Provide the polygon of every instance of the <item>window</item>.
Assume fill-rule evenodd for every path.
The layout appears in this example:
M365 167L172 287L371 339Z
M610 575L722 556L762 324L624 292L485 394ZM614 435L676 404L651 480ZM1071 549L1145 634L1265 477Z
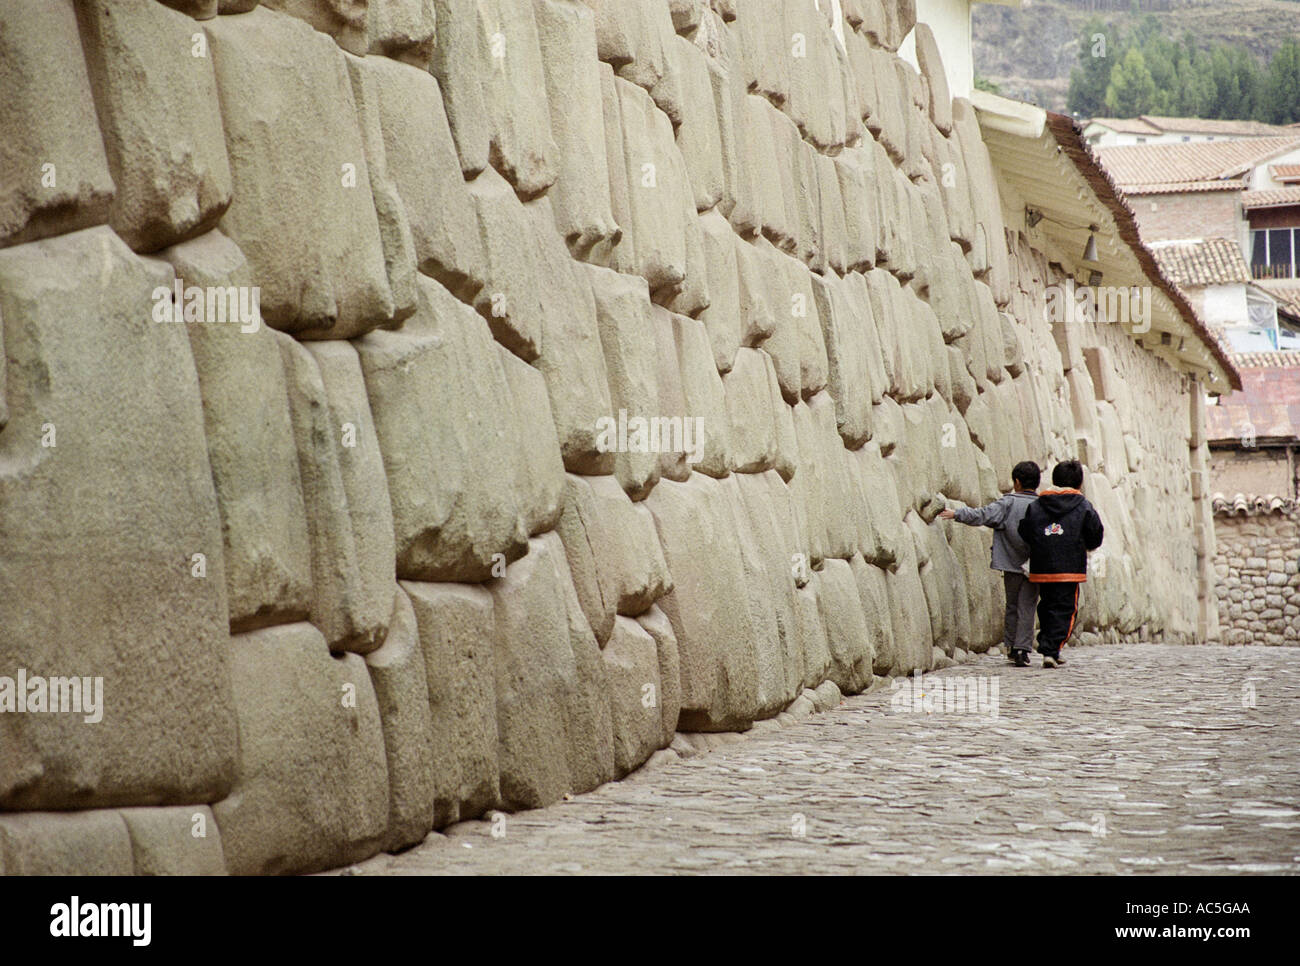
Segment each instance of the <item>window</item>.
M1286 228L1251 230L1251 266L1253 278L1294 278L1300 276L1297 270L1297 256L1300 252L1300 228Z

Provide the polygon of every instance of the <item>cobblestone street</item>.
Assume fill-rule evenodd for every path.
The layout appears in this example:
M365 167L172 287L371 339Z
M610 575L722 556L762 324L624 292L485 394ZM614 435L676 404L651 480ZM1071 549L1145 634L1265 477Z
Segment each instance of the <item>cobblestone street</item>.
M1300 871L1300 758L1294 743L1300 711L1300 650L1136 645L1067 649L1068 665L1056 671L1012 668L991 654L939 673L936 680L988 675L996 679L997 713L896 712L887 686L781 729L764 731L690 759L664 755L632 777L557 805L496 820L459 823L400 856L383 855L342 872L356 874L682 873L971 873L1008 872L1273 874Z

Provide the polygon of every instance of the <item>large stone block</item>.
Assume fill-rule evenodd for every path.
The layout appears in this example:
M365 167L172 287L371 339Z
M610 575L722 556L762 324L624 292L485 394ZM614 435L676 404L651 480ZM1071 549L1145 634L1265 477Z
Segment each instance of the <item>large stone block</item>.
M0 146L0 245L10 245L107 223L115 189L98 126L94 99L81 46L73 0L54 0L44 3L7 4L0 16L0 130L6 132Z
M675 588L658 603L671 622L679 653L682 694L679 729L693 731L737 730L761 716L757 643L746 599L737 599L737 588L745 586L734 516L720 482L696 473L686 484L663 480L645 502L653 515Z
M263 6L301 19L319 31L333 38L342 49L354 54L361 55L367 53L367 1L357 2L353 0L259 0Z
M220 519L204 437L199 385L186 332L179 324L151 322L154 309L172 288L171 269L138 259L110 229L102 227L0 250L0 318L4 326L9 422L0 435L0 667L42 678L103 678L96 692L98 723L85 724L86 714L4 714L0 722L6 764L0 771L0 806L7 809L76 808L208 800L224 794L234 776L237 737L227 663L228 617ZM62 702L75 702L75 694L61 688Z
M656 604L635 620L656 642L660 686L658 696L664 745L670 744L677 729L681 705L681 688L678 647L671 623L661 609Z
M699 219L704 253L710 304L699 316L707 329L717 371L723 374L731 370L743 335L741 316L740 283L737 249L739 241L725 217L718 210L705 212Z
M682 154L696 209L702 213L716 206L722 198L724 187L722 148L708 57L695 44L681 36L676 36L670 51L674 69L680 73L682 92L682 120L676 131L677 144Z
M494 646L501 805L506 808L536 807L554 802L566 794L586 791L614 777L614 745L609 703L598 645L583 615L569 579L568 568L558 536L551 534L531 541L529 553L506 570L506 575L490 584L495 614Z
M80 5L81 22L86 36L86 61L94 90L104 144L116 189L108 220L118 234L136 251L153 251L202 232L216 223L230 202L232 185L211 58L193 54L194 21L151 0L99 1Z
M519 419L518 438L522 457L516 464L520 505L529 535L534 536L554 528L559 520L564 501L565 468L545 379L540 371L498 345L497 351L511 391L515 413Z
M707 330L704 323L684 316L655 309L656 323L669 327L685 405L681 443L686 449L685 459L692 470L716 477L726 476L732 470L729 440L729 420L723 382L715 367ZM674 428L672 435L676 446L677 435Z
M396 589L389 632L382 646L365 657L376 699L384 739L388 781L388 818L384 849L393 851L421 842L436 823L439 770L448 764L436 757L425 660L415 612L405 591Z
M397 551L397 574L401 579L486 581L495 562L515 559L526 552L527 519L521 506L519 420L512 414L513 398L499 357L482 319L438 284L421 277L421 307L401 332L374 332L356 342L389 486Z
M366 653L381 645L392 609L392 589L395 578L391 509L378 442L370 419L363 376L354 350L348 342L333 341L313 351L282 333L276 333L284 368L311 549L312 588L311 621L321 630L331 651Z
M310 624L296 623L240 634L230 640L232 686L239 718L239 776L228 796L212 805L230 875L306 873L346 864L371 856L382 846L389 815L389 794L385 747L379 710L364 660L354 653L332 658L322 634Z
M866 561L856 554L849 562L855 581L867 629L872 645L872 670L875 675L887 675L897 662L897 653L889 603L889 579L886 571Z
M610 63L621 77L649 92L655 103L676 125L682 122L680 82L672 56L675 34L667 3L645 3L640 0L582 0L595 11L598 53L601 60Z
M855 448L871 437L871 416L873 405L879 399L883 389L883 366L868 303L860 299L855 307L847 296L845 283L836 278L814 276L812 281L827 360L827 390L835 403L837 428L846 445Z
M133 871L136 876L147 875L190 876L197 875L222 876L226 873L219 829L210 808L206 804L160 808L145 807L121 809L119 813L128 830L133 858Z
M718 128L723 177L723 192L718 209L740 235L751 236L762 229L761 216L756 206L756 190L753 167L747 157L753 153L748 140L745 113L747 94L741 70L735 62L734 45L729 48L728 66L724 68L717 60L709 59L709 68Z
M366 17L367 51L372 54L378 54L408 63L422 69L429 69L436 45L437 33L434 0L368 0ZM250 9L258 0L242 0Z
M601 653L611 715L616 776L620 778L641 765L658 749L666 746L663 722L658 702L660 684L658 648L655 639L633 619L620 616L616 620L611 637Z
M555 161L556 179L550 190L557 228L576 257L595 259L603 256L598 252L621 232L610 207L609 166L607 156L594 16L590 8L570 0L532 0L545 78L552 134L556 144Z
M343 55L328 38L292 17L259 8L247 14L208 21L207 26L233 179L233 200L221 220L221 229L241 247L260 286L263 317L270 325L303 338L351 338L394 318L396 307L388 282L383 248L354 100Z
M643 504L632 504L613 478L567 476L563 513L558 528L579 601L599 644L607 642L617 613L633 616L643 613L672 586L651 516Z
M120 813L110 810L89 810L71 813L39 812L0 814L0 873L10 876L124 876L133 874L133 860L130 836Z
M660 412L657 372L658 351L646 283L643 279L596 267L585 269L595 302L597 323L608 382L609 408L602 414L607 435L612 423L616 434L623 416L647 418ZM611 469L625 491L634 499L643 499L659 479L659 460L656 453L632 451L624 446L609 446L607 440L599 446L601 459L587 470L592 473L608 473Z
M494 222L479 223L482 217L465 186L444 106L443 91L427 71L382 57L346 58L363 128L377 127L382 136L384 172L400 202L409 229L418 270L438 280L466 301L474 299L489 270L483 243L500 240L490 237ZM376 198L383 226L385 206ZM376 155L377 147L367 155L368 162ZM393 242L385 248L391 255Z
M447 117L464 177L472 179L488 166L492 132L488 103L489 92L484 90L481 80L492 69L487 62L487 39L490 33L482 18L482 6L475 0L434 0L437 41L430 70L437 79L444 95Z
M897 547L897 568L886 572L889 595L889 605L894 638L894 663L891 669L892 673L906 674L916 669L926 670L931 667L933 641L924 586L919 575L920 564L913 543L906 532Z
M928 91L928 110L933 124L945 135L950 134L952 127L951 97L944 66L933 31L928 23L917 23L914 33L918 63L925 78Z
M874 658L872 636L867 625L854 575L848 561L840 559L826 559L819 576L819 599L821 615L832 660L828 676L844 693L859 693L871 683Z
M734 366L724 379L725 401L729 424L728 431L732 466L739 473L761 472L774 466L777 458L778 432L776 417L777 406L784 406L771 357L760 349L741 348L736 351Z
M415 616L424 666L425 699L429 714L429 752L433 777L433 822L438 827L477 816L497 803L500 797L499 784L494 612L492 595L484 587L451 583L426 583L403 581L401 587L407 594Z
M237 633L270 623L305 620L310 606L311 564L304 503L283 367L272 330L261 325L260 315L248 324L191 324L187 328L199 384L207 448L221 521L230 628ZM254 279L240 250L228 239L214 231L160 252L185 287L249 287ZM260 419L248 420L250 410L260 414Z

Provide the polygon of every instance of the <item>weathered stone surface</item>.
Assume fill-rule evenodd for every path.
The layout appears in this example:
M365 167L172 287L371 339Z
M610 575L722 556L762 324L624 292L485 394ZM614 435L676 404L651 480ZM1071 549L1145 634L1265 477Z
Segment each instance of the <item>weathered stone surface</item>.
M382 646L365 657L377 703L385 746L388 782L388 822L383 848L392 851L420 842L435 825L439 762L435 760L433 730L424 656L415 614L408 594L399 588L395 592L390 627Z
M870 684L874 658L872 641L850 563L841 559L826 559L820 573L819 586L819 601L832 661L828 676L844 693L857 693Z
M7 133L0 141L0 170L6 172L0 187L0 245L9 245L107 223L115 189L96 118L96 107L77 30L76 14L73 0L53 0L44 4L8 4L0 17L0 86L6 94L0 100L0 129Z
M437 279L467 302L475 297L489 270L484 240L491 241L495 221L483 221L482 209L476 207L464 183L438 81L426 71L381 57L347 58L350 76L357 95L359 120L364 128L377 126L382 136L385 171L399 200L410 231L418 270ZM375 198L382 232L384 228L384 201ZM392 241L384 251L391 253Z
M305 620L310 606L311 567L305 508L283 367L272 331L261 324L260 315L248 323L196 324L186 326L199 383L208 453L221 521L230 628L237 633L267 624ZM160 252L185 286L249 287L254 279L240 250L228 239L214 231ZM259 419L249 420L249 411L261 414Z
M608 640L616 612L633 617L644 612L672 586L650 513L642 504L632 504L613 478L606 477L567 476L563 513L558 528L578 598L591 628L602 645Z
M732 466L739 473L761 472L775 466L778 442L775 407L783 404L771 357L760 349L741 348L736 351L734 366L724 379L725 401L729 424L728 431Z
M102 677L98 724L86 726L83 714L5 714L0 721L7 762L0 774L0 806L7 808L75 808L203 800L222 795L233 780L237 739L227 666L228 616L220 518L205 444L199 385L186 332L177 323L152 323L152 292L172 289L171 269L140 260L106 227L0 250L0 315L4 328L9 419L0 440L0 664L35 677Z
M213 804L228 872L234 875L308 872L345 864L372 855L384 840L389 812L387 765L379 710L364 660L354 653L332 658L321 633L309 624L295 623L236 635L230 642L232 687L239 718L239 776L227 797Z
M407 594L415 616L423 659L429 721L429 751L433 777L433 824L438 827L477 816L499 801L494 608L492 595L482 587L463 584L402 581L401 588Z
M933 31L928 23L917 23L914 34L916 46L916 55L928 89L928 106L930 117L935 126L945 135L950 134L952 127L951 97L944 67Z
M712 362L712 352L706 327L702 322L675 314L665 313L657 319L670 325L685 406L682 441L687 448L686 460L692 470L716 477L726 476L732 469L729 441L729 420L723 382Z
M670 620L679 651L683 704L678 727L689 731L733 731L760 717L757 645L746 603L736 599L734 589L744 583L735 524L719 482L695 473L687 483L660 482L645 503L653 515L675 588L658 603Z
M662 747L671 743L677 728L681 704L681 686L678 647L671 623L668 618L658 606L654 605L645 613L636 618L637 623L654 639L657 649L660 687L658 697L662 726Z
M262 6L299 18L318 30L334 38L338 45L345 50L358 55L366 53L367 43L366 30L367 2L354 2L348 0L267 0L260 0Z
M501 805L506 808L534 807L555 801L567 793L588 790L614 777L613 731L599 648L574 595L559 537L552 534L530 541L530 553L507 569L506 575L488 586L494 599L495 625L494 647Z
M233 200L221 220L222 231L241 247L262 290L262 312L268 324L302 338L350 338L392 319L396 308L388 283L383 250L355 105L342 54L332 42L300 21L259 7L250 13L206 22L233 179Z
M609 408L597 418L603 417L607 438L599 442L600 462L594 462L587 472L614 473L620 484L633 499L643 499L659 479L659 460L656 454L607 445L611 424L616 438L619 430L621 414L646 418L659 412L659 390L656 372L658 352L650 309L648 290L644 280L601 268L590 267L585 270L595 302L598 331L607 374Z
M72 876L105 875L124 876L133 874L133 865L131 840L120 813L112 810L89 810L75 813L43 812L0 814L0 872L12 876Z
M409 63L422 69L428 69L435 50L437 32L434 0L367 0L366 27L368 53L382 55ZM250 8L257 0L243 0Z
M595 260L602 255L592 249L614 240L622 230L615 222L610 205L609 164L607 157L594 16L588 7L570 0L532 0L544 70L552 133L556 144L556 179L550 190L558 229L575 256Z
M200 233L215 224L230 203L232 186L211 58L192 54L194 21L149 0L101 1L81 5L81 19L86 39L86 62L94 89L104 146L117 190L109 212L109 224L134 250L149 252Z
M731 370L743 336L741 313L740 283L737 248L740 243L728 222L718 211L705 212L699 219L704 253L710 304L699 316L707 329L717 371L722 374Z
M389 487L397 552L397 576L406 580L488 580L494 562L516 559L526 551L527 519L520 505L518 422L511 413L513 401L500 358L481 318L432 280L420 278L421 306L401 332L374 332L356 341Z
M128 831L133 859L133 875L197 875L220 876L226 873L219 829L211 810L206 804L162 808L150 807L121 809L119 813ZM89 874L86 870L77 869L75 874Z
M615 622L612 635L600 653L610 706L616 776L620 778L638 767L658 749L666 746L662 716L658 704L660 682L658 649L654 638L633 619L620 616Z
M692 190L695 208L702 213L720 203L724 188L724 173L718 120L713 95L713 85L706 55L691 41L678 36L670 48L675 70L680 73L682 90L682 120L675 134Z
M370 419L364 382L354 348L346 342L333 341L313 351L282 333L275 333L284 366L311 551L312 589L310 619L323 633L331 651L367 653L382 644L392 606L392 588L395 577L391 510L379 448ZM329 371L328 389L323 373Z
M482 20L480 4L475 0L434 0L437 41L430 70L437 79L444 95L447 117L464 177L473 179L488 166L492 129L488 106L488 94L479 80L490 70L485 47L490 32Z
M497 350L510 388L514 405L513 412L518 416L518 443L522 456L515 466L520 475L517 482L521 509L529 535L533 536L555 528L563 508L565 482L564 465L544 375L498 345Z
M886 571L865 561L861 556L855 555L849 562L855 581L871 645L873 672L878 675L888 674L897 663L898 659L889 602L889 581Z
M676 39L668 6L664 3L644 3L639 0L582 0L595 11L598 51L600 59L611 64L621 77L649 92L658 108L675 124L681 123L681 100L680 83L672 61L672 49Z

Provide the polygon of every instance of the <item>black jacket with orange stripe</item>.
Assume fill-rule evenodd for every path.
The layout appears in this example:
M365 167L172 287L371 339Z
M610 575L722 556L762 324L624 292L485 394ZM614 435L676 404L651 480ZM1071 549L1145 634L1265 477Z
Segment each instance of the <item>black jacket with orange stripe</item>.
M1018 533L1030 549L1030 581L1036 583L1086 581L1087 552L1101 546L1104 529L1099 516L1089 501L1076 489L1043 490L1036 502L1029 507L1018 527Z

